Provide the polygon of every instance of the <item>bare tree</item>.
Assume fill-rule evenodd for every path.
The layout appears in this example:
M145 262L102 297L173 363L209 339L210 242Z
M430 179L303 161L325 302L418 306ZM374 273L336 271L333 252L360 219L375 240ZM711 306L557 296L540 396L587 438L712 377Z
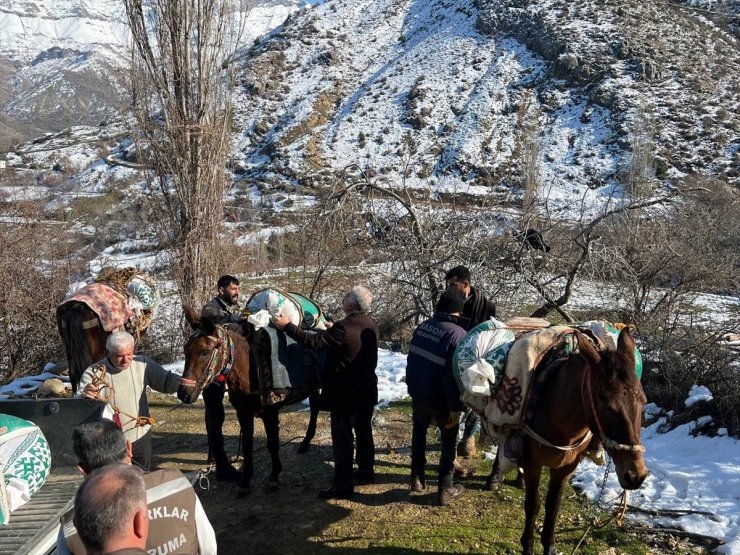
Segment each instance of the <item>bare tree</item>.
M64 355L60 342L52 340L57 334L54 308L62 300L67 284L67 276L81 270L82 263L66 251L65 231L58 223L50 224L43 222L41 211L30 202L17 202L3 208L4 221L0 225L0 282L3 286L0 290L0 384L12 378L38 372L46 361L58 359Z
M163 244L174 253L174 272L184 302L201 302L223 268L219 249L224 210L223 199L226 183L226 159L229 152L233 111L232 92L236 67L231 62L239 46L247 3L242 0L124 0L133 46L131 62L133 109L143 140L142 157L151 169L152 182L160 194L161 207L160 232Z

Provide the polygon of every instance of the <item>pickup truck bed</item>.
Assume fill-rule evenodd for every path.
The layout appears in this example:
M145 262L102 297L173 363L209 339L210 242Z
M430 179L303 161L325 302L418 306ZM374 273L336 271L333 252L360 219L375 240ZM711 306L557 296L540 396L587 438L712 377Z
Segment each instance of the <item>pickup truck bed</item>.
M46 555L55 551L60 516L73 506L74 495L83 478L75 466L76 460L72 447L71 434L74 427L83 422L99 420L104 402L83 399L60 398L56 399L17 399L0 401L0 413L9 414L31 421L39 426L48 441L52 456L51 474L42 488L33 495L30 501L12 513L8 524L0 527L0 555L13 554Z
M8 524L0 528L0 555L23 554L46 555L55 551L57 535L59 528L59 518L73 505L74 495L82 479L82 474L67 474L51 475L39 491L34 494L30 501L12 513Z

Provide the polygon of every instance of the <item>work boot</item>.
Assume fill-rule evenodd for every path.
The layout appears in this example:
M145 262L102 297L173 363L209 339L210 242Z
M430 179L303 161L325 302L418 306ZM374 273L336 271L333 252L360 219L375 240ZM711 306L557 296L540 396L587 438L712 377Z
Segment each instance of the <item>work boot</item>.
M450 504L451 500L459 496L464 492L465 488L461 484L457 484L444 488L440 488L438 492L437 504L440 506L446 506Z
M477 450L474 436L470 436L465 438L459 443L457 448L457 452L459 456L468 457L475 455Z
M229 482L236 482L240 481L242 477L242 473L236 469L230 464L225 463L220 465L216 464L216 478L218 481Z
M419 475L413 472L410 479L410 488L412 492L422 492L426 486L424 477Z

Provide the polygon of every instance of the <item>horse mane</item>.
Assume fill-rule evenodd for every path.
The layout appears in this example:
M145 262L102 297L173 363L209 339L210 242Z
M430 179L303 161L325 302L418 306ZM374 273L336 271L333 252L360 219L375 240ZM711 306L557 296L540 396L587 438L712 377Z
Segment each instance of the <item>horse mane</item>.
M84 370L92 364L91 354L85 339L85 331L82 325L84 317L82 311L84 306L79 303L74 302L66 305L57 312L57 326L64 343L68 359L70 380L75 391Z

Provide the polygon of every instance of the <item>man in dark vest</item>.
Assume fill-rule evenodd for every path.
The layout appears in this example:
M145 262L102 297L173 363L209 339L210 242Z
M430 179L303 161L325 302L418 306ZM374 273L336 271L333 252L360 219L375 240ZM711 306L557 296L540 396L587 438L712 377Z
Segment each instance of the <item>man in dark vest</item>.
M486 298L482 292L471 285L471 273L467 267L460 265L449 270L445 276L446 285L448 289L453 288L462 292L466 298L462 314L468 320L467 331L496 315L496 308L494 303ZM474 434L480 432L480 417L470 409L466 409L465 424L463 435L459 447L459 454L466 457L474 455L476 451Z
M376 370L378 354L378 326L370 316L372 293L364 287L356 286L345 297L341 306L347 316L324 331L310 335L283 316L272 319L275 327L285 331L288 336L312 349L326 349L326 361L320 401L321 408L330 411L332 443L335 466L333 486L319 492L319 497L326 499L353 497L355 476L352 471L354 448L354 433L357 440L358 480L366 483L374 481L374 444L371 425L373 409L378 401L378 394Z
M426 458L425 454L427 429L433 422L441 432L441 449L438 482L438 504L444 506L464 491L463 485L453 484L455 452L460 413L464 408L460 400L460 392L452 374L452 359L456 347L465 335L467 322L461 316L465 299L463 293L457 289L451 288L440 295L433 318L423 322L416 328L410 344L406 373L406 382L412 401L413 415L411 469L411 491L420 492L426 487L425 474Z
M225 392L225 386L214 381L205 388L202 393L205 406L205 421L209 450L209 461L215 462L216 468L216 479L224 481L238 481L242 474L230 464L224 448L223 426L225 419L225 412L223 403ZM206 304L201 311L203 316L220 325L239 322L244 316L238 306L239 288L239 280L231 275L225 275L220 277L217 283L218 295Z

